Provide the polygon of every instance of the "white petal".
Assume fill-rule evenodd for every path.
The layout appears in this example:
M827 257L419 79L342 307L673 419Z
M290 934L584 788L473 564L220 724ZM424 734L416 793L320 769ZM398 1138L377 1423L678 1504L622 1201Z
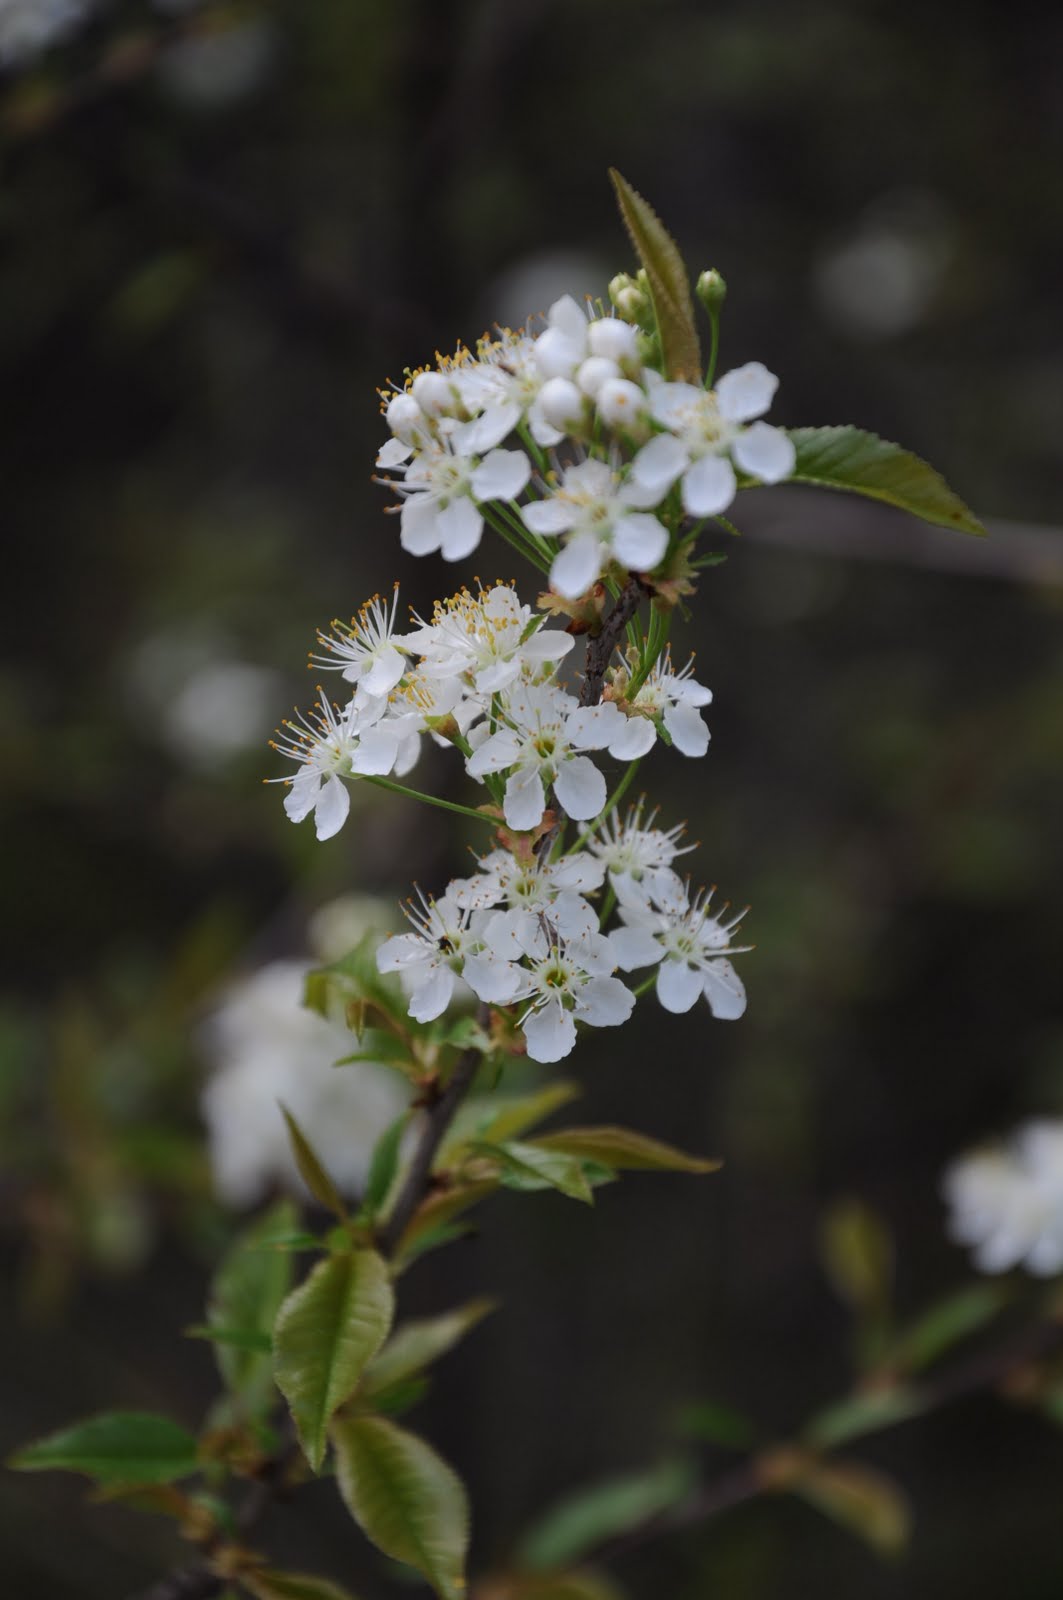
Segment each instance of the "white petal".
M514 400L496 403L485 408L483 414L455 430L453 440L455 449L461 454L477 454L491 450L512 432L519 422L521 414L521 406Z
M688 464L689 456L680 441L669 435L663 434L657 436L644 445L635 457L631 469L631 476L641 488L662 498L674 484Z
M550 327L558 329L574 342L582 346L586 342L588 335L588 322L583 309L573 296L566 294L551 305L548 314L548 322Z
M436 1019L445 1011L453 992L455 976L449 967L440 965L430 970L425 982L418 985L411 996L407 1013L418 1021L426 1023Z
M305 768L294 779L285 797L284 810L289 819L296 823L303 821L310 813L317 803L323 775L311 768Z
M673 1013L685 1013L693 1007L702 992L703 986L703 975L699 970L690 966L684 961L668 957L661 962L656 987L657 997L664 1008Z
M723 375L716 384L715 390L721 416L727 421L744 422L763 415L769 408L778 386L778 380L761 362L750 362Z
M532 470L530 461L524 451L492 449L471 474L471 483L474 494L478 500L513 500L520 494L528 483Z
M483 954L467 956L464 962L462 974L466 982L480 1000L491 1003L505 1003L513 999L520 985L521 975L520 969L506 961L498 959L488 952Z
M630 1017L635 1005L635 997L619 979L607 976L593 977L578 993L576 1015L580 1020L597 1027L620 1025Z
M653 417L667 427L682 427L688 413L697 410L704 398L704 391L693 385L682 382L663 382L651 387L651 410ZM647 373L647 382L652 374Z
M559 659L568 654L575 645L575 640L573 636L557 629L540 628L526 640L521 648L521 653L525 661L537 663Z
M667 531L656 517L646 512L634 512L621 517L614 525L611 540L613 550L618 560L631 570L648 571L657 566L666 552L668 540Z
M393 437L383 445L377 455L375 464L378 468L385 469L398 466L407 461L413 451L413 445Z
M711 516L722 512L732 503L736 490L736 481L730 460L723 456L706 455L693 464L683 477L682 498L684 507L689 515L697 517Z
M556 556L550 569L550 584L559 595L567 599L579 599L597 581L602 569L603 546L594 534L580 534L573 539Z
M512 766L519 756L522 746L520 739L512 730L502 729L486 739L466 762L466 771L472 778L481 778L486 774L500 771Z
M520 507L522 518L528 528L541 535L552 536L568 530L572 527L576 519L576 513L571 503L556 497L551 497Z
M555 789L560 803L571 818L577 821L587 821L597 816L605 806L607 795L605 779L587 756L577 756L561 763L555 781Z
M357 773L367 775L385 775L391 772L395 766L399 744L398 730L385 724L367 730L360 738L358 748L352 760L352 769Z
M554 1004L548 1003L544 1008L529 1015L523 1025L528 1055L532 1060L545 1064L556 1062L571 1053L576 1041L576 1026L572 1015Z
M663 722L676 748L684 755L690 757L701 757L706 753L710 738L709 730L695 706L681 702L665 706L663 714Z
M620 760L629 761L641 758L653 747L657 737L657 732L653 719L638 715L625 717L622 725L608 746L610 754Z
M561 890L569 889L584 892L600 888L604 880L605 867L603 862L585 850L564 857L551 868L550 874L553 885Z
M323 841L337 835L349 813L350 799L347 787L338 776L332 775L323 783L315 808L315 823L318 840Z
M525 831L536 827L540 821L545 807L545 795L542 781L538 768L530 767L517 770L510 775L506 785L503 809L507 825L517 831Z
M592 354L607 357L618 363L626 361L633 362L638 360L638 331L636 327L617 317L610 316L590 322L587 334L588 346Z
M479 545L483 524L482 516L470 499L464 495L455 499L444 509L438 512L436 521L439 530L441 551L445 560L454 561L466 558Z
M383 941L376 951L377 970L383 974L404 970L424 962L426 950L425 941L415 934L410 933L391 936Z
M622 927L613 930L608 936L619 966L626 971L654 965L662 959L664 953L661 945L649 930L635 927Z
M440 548L441 535L438 523L438 507L436 502L427 495L418 494L407 499L402 506L400 521L400 544L406 552L418 556L432 553Z
M361 685L370 694L376 696L384 695L398 683L406 668L405 658L399 650L390 645L383 648L360 679Z
M557 377L569 379L583 358L584 344L567 336L560 328L550 327L535 340L535 358L539 369L545 379Z
M558 895L547 913L549 919L566 940L586 940L598 934L599 922L597 913L582 896L570 890ZM615 961L610 961L608 970L613 971Z
M743 983L730 962L724 959L715 959L707 964L703 977L704 992L714 1016L723 1020L735 1020L743 1014L746 1008L746 995Z
M599 750L609 747L622 728L623 716L614 702L604 702L597 705L578 709L572 712L566 720L565 730L567 739L578 749L586 750L590 749Z
M766 423L756 422L735 438L732 444L732 452L736 461L744 471L766 483L776 483L788 477L794 470L796 455L794 444L785 432Z

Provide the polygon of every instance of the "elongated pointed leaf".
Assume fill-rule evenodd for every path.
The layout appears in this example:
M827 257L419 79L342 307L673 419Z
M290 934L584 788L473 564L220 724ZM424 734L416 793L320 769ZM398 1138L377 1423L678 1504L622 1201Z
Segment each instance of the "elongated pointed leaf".
M859 1463L841 1462L820 1462L811 1467L793 1487L793 1491L833 1520L861 1537L883 1556L897 1556L907 1544L910 1530L910 1514L907 1502L894 1482L880 1473Z
M676 1504L688 1494L697 1478L691 1463L680 1459L667 1461L645 1473L608 1480L574 1494L560 1504L526 1535L519 1552L524 1567L541 1570L565 1566L579 1559L604 1539L617 1535Z
M691 1156L663 1142L618 1126L603 1125L562 1130L540 1136L530 1142L539 1148L561 1152L614 1169L675 1171L700 1174L719 1170L721 1161Z
M296 1209L288 1199L270 1208L237 1238L219 1265L212 1281L207 1306L207 1321L216 1345L216 1360L227 1390L244 1415L255 1416L271 1402L274 1392L270 1345L276 1314L290 1290L293 1272L293 1258L284 1249L267 1247L267 1241L293 1232L297 1221ZM246 1345L222 1335L239 1331L248 1333Z
M649 204L614 168L609 170L620 213L650 284L666 376L671 380L699 384L702 380L701 357L689 277L679 249Z
M968 1286L933 1306L900 1335L886 1356L891 1365L913 1372L929 1365L958 1343L974 1334L1001 1312L1009 1298L1007 1287L998 1283L976 1283Z
M792 480L856 493L885 502L931 523L976 536L984 536L987 530L933 467L912 453L871 433L847 425L788 430L796 450L796 463Z
M501 1162L501 1180L504 1186L526 1190L553 1188L571 1198L593 1205L591 1187L579 1161L575 1156L540 1148L530 1143L510 1141L503 1144L476 1142L474 1149Z
M9 1466L24 1471L57 1469L82 1473L102 1484L140 1485L166 1483L194 1473L198 1468L196 1438L166 1417L151 1414L113 1412L86 1419L23 1448L10 1459Z
M409 1121L409 1112L404 1112L382 1133L374 1148L362 1208L371 1216L375 1216L381 1209L388 1197L397 1174L402 1138Z
M493 1142L501 1142L518 1136L582 1093L579 1086L570 1081L562 1080L551 1084L533 1094L502 1101L488 1121L480 1130L480 1137Z
M403 1262L418 1252L418 1248L427 1237L440 1231L465 1210L495 1191L498 1185L496 1177L456 1186L430 1195L417 1210L401 1238L396 1257Z
M348 1590L329 1580L305 1574L280 1571L275 1569L261 1569L257 1571L242 1572L240 1580L243 1587L260 1600L355 1600Z
M820 1450L832 1449L863 1434L880 1431L920 1414L926 1407L914 1390L896 1386L850 1397L830 1407L812 1420L806 1428L803 1437L808 1444Z
M389 1334L395 1300L385 1263L374 1251L357 1251L321 1262L283 1304L274 1329L275 1378L290 1407L305 1451L315 1470L320 1468L326 1446L328 1422L338 1407L354 1392L362 1374Z
M444 1600L460 1600L465 1588L464 1569L469 1533L469 1515L466 1493L459 1477L423 1440L389 1420L374 1416L358 1416L337 1421L332 1428L339 1486L346 1505L368 1538L388 1555L419 1570Z
M291 1113L282 1104L281 1108L286 1124L289 1140L299 1173L312 1196L325 1208L331 1210L342 1223L346 1216L346 1209L342 1198L334 1182L308 1139Z
M451 1312L432 1318L413 1321L399 1328L371 1364L363 1381L363 1393L370 1397L419 1372L450 1350L480 1321L495 1309L495 1302L481 1297Z

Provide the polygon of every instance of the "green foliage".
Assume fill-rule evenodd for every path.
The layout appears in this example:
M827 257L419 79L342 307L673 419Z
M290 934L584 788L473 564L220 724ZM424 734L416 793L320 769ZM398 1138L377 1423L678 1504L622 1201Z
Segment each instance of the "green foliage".
M593 1200L590 1184L581 1163L576 1157L539 1148L534 1144L511 1141L501 1144L477 1141L473 1148L479 1153L500 1163L500 1180L504 1186L524 1191L554 1188L571 1198L592 1204Z
M745 1449L755 1442L756 1430L750 1419L734 1409L714 1401L701 1401L686 1407L678 1418L679 1431L686 1436L703 1440L732 1449Z
M455 1346L467 1333L496 1308L495 1302L481 1297L451 1312L436 1317L412 1321L400 1327L368 1367L363 1380L362 1391L366 1396L376 1396L405 1379L419 1373Z
M409 1112L403 1112L379 1138L373 1151L362 1209L363 1214L371 1219L379 1213L389 1196L398 1170L400 1149L403 1136L409 1121Z
M217 1363L227 1390L240 1412L252 1418L263 1413L274 1395L271 1351L272 1329L278 1312L292 1285L292 1258L283 1249L268 1247L267 1241L293 1231L298 1216L290 1200L282 1200L267 1210L238 1237L217 1268L209 1292L207 1308L207 1335L215 1341Z
M500 1142L517 1137L561 1107L579 1096L581 1092L579 1086L570 1080L558 1080L528 1095L503 1099L478 1129L480 1137L491 1142Z
M887 1364L906 1372L916 1372L931 1364L955 1345L978 1331L994 1318L1008 1302L1009 1294L1005 1286L998 1283L979 1282L971 1284L934 1305L898 1337L886 1354Z
M701 356L689 279L683 258L676 244L648 203L633 189L616 169L609 169L621 216L648 279L653 302L665 373L669 380L699 384L702 379Z
M337 1420L332 1430L340 1490L351 1513L368 1538L386 1554L419 1570L444 1600L460 1600L465 1588L464 1569L469 1533L469 1511L464 1487L454 1471L421 1439L385 1418L364 1415Z
M567 1129L543 1135L532 1141L535 1147L559 1152L612 1169L675 1171L700 1174L718 1170L722 1162L688 1155L665 1143L629 1129L612 1125Z
M497 1176L485 1177L478 1176L474 1181L461 1183L429 1195L414 1214L399 1242L396 1254L399 1264L406 1264L416 1256L454 1236L449 1230L454 1218L497 1189L499 1180Z
M609 1580L598 1574L585 1571L493 1577L483 1589L478 1588L473 1591L473 1600L622 1600L621 1591Z
M530 1569L552 1569L577 1561L602 1542L674 1506L688 1495L697 1479L693 1464L684 1459L672 1459L645 1473L614 1479L578 1492L560 1504L524 1537L519 1552L521 1564Z
M86 1419L21 1449L10 1459L9 1465L17 1470L29 1471L58 1469L82 1473L102 1484L164 1484L198 1471L197 1446L194 1436L167 1418L151 1414L113 1412Z
M374 1251L360 1250L323 1260L283 1303L274 1328L275 1379L290 1406L305 1452L315 1470L320 1468L326 1447L328 1422L338 1407L353 1394L365 1369L386 1338L393 1318L394 1298L386 1264Z
M976 536L985 536L985 528L935 469L914 454L869 432L850 426L788 429L798 454L792 480L853 492L885 502L929 522Z
M900 1386L894 1386L851 1396L827 1408L808 1424L804 1436L807 1443L819 1449L832 1449L856 1437L890 1427L921 1413L924 1408L919 1396L913 1391Z
M346 1208L338 1190L310 1142L286 1107L281 1107L286 1124L289 1140L299 1173L312 1196L323 1207L332 1211L341 1223L346 1219Z
M824 1514L865 1541L880 1555L890 1557L898 1556L907 1544L910 1532L910 1512L906 1501L895 1483L877 1471L857 1463L816 1461L809 1465L792 1487L794 1492Z
M304 1574L280 1571L275 1569L259 1569L254 1571L242 1572L240 1576L241 1585L259 1600L354 1600L349 1591L337 1584L325 1579Z

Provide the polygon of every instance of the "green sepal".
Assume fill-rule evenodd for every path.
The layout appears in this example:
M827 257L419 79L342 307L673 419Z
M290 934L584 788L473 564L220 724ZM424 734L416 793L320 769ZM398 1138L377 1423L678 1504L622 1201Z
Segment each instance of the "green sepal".
M288 1296L279 1313L273 1333L275 1381L289 1404L303 1448L315 1471L320 1469L326 1447L328 1423L339 1406L353 1394L366 1368L387 1337L394 1313L394 1296L386 1264L375 1251L361 1250L320 1261L305 1281Z
M670 380L699 385L702 380L702 363L689 277L678 247L649 204L613 167L608 173L615 191L620 214L649 281L665 375Z
M143 1485L169 1483L198 1471L197 1439L170 1419L155 1414L112 1412L89 1418L56 1432L17 1451L8 1461L9 1466L19 1471L63 1470L81 1473L102 1484Z
M854 492L889 504L930 523L976 536L985 536L986 529L934 468L920 458L896 444L850 425L787 430L796 450L796 465L790 480Z
M464 1568L469 1535L469 1510L464 1486L452 1468L422 1439L380 1416L358 1415L337 1420L332 1427L338 1482L344 1502L367 1537L389 1556L420 1571L443 1600L461 1600L465 1592Z

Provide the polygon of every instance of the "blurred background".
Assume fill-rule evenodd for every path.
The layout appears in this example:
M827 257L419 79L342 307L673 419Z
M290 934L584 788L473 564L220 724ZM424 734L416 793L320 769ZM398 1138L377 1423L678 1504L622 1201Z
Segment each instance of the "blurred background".
M821 1267L821 1219L838 1200L859 1194L895 1233L897 1303L910 1311L970 1273L945 1235L939 1171L955 1152L1033 1112L1062 1113L1063 535L1060 524L1063 21L1030 5L756 0L584 0L208 1L0 0L0 350L3 362L5 852L0 1075L5 1312L0 1329L3 1450L73 1417L115 1405L199 1419L215 1390L211 1349L180 1334L200 1318L206 1276L255 1189L213 1179L199 1104L231 986L327 947L314 914L340 896L374 896L384 921L412 878L436 889L468 859L462 826L373 794L329 845L285 821L269 733L313 688L303 664L317 628L399 577L412 604L455 588L453 570L403 557L371 464L383 435L375 387L497 320L516 324L563 292L596 292L631 262L605 174L613 163L659 208L695 271L715 265L729 281L722 365L759 358L783 379L773 421L859 423L928 456L991 527L985 543L925 530L886 510L795 488L743 495L725 564L706 573L687 644L716 696L705 763L662 751L651 778L664 823L688 818L699 876L751 910L747 1017L735 1027L641 1008L618 1040L591 1037L574 1060L585 1121L622 1121L727 1162L716 1177L628 1177L586 1211L557 1196L504 1195L483 1210L480 1232L410 1274L405 1305L426 1312L487 1290L505 1306L451 1358L415 1419L471 1484L479 1564L501 1561L530 1520L570 1487L667 1457L684 1407L721 1400L779 1437L849 1381L852 1328ZM1063 1577L1063 1437L1039 1418L976 1398L861 1451L907 1486L916 1512L910 1553L892 1566L797 1502L764 1502L615 1564L632 1596L1057 1597ZM169 1529L133 1512L88 1507L76 1479L2 1476L0 1564L6 1592L42 1600L114 1600L161 1573L178 1551ZM392 1591L327 1484L267 1534L276 1558L330 1572L370 1599ZM511 576L508 552L483 545L480 576ZM429 778L461 794L459 769L441 763Z

